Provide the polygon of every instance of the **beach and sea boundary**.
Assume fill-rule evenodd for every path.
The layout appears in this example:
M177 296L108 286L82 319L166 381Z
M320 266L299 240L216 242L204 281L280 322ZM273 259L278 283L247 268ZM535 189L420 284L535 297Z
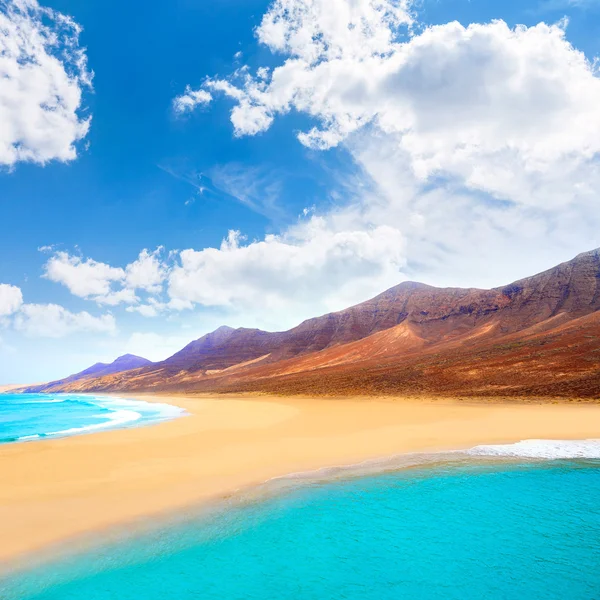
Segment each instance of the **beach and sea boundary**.
M583 457L598 449L597 439L600 431L600 405L574 403L518 403L426 398L286 398L262 396L163 396L137 395L142 400L176 405L188 412L185 417L145 427L98 432L85 435L0 446L0 471L3 483L0 492L0 563L17 566L25 557L66 548L73 552L97 533L108 530L134 528L169 515L223 499L241 490L276 478L381 460L409 453L426 453L468 449L483 445L512 444L527 440L550 440L546 442L526 442L513 448L516 455L552 458L554 452ZM495 447L478 450L484 454L497 453Z

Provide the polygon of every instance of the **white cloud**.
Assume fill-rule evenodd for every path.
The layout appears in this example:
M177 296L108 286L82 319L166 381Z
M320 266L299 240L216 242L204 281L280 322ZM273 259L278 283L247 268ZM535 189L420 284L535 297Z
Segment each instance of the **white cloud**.
M164 248L160 247L150 253L146 248L140 253L138 259L126 267L126 285L132 289L139 289L144 290L150 293L159 293L167 274L167 268L161 260L161 254Z
M23 303L23 297L20 288L9 284L0 284L0 318L9 316L18 311Z
M109 314L95 317L86 312L73 313L61 306L53 304L25 304L15 316L14 321L14 328L28 336L35 337L61 338L71 334L84 332L93 333L112 334L116 333L116 325L114 317Z
M78 256L72 256L62 250L54 254L45 265L45 277L52 281L65 285L73 295L86 299L93 299L101 302L113 296L112 285L116 282L122 282L125 278L125 271L120 268L116 268L89 258L85 260ZM130 300L127 296L124 300Z
M411 25L413 21L408 0L275 0L264 15L261 23L257 30L257 38L272 50L300 59L309 64L315 64L323 60L334 60L349 56L358 57L387 54L394 39L394 32L401 26Z
M116 306L123 304L131 305L137 303L139 300L134 290L129 288L124 288L116 291L112 291L104 296L97 296L92 299L99 305Z
M85 50L78 46L80 27L68 17L50 9L41 7L36 0L1 0L0 5L0 104L0 165L12 166L21 160L43 164L51 160L68 161L77 157L76 143L87 134L91 118L81 115L82 91L91 84L91 74L87 71Z
M299 135L300 142L315 149L326 149L351 140L351 135L368 125L378 134L393 140L417 178L424 182L438 176L458 177L466 186L505 199L536 205L571 202L573 196L591 194L600 183L596 158L600 148L600 138L594 134L600 127L600 82L591 63L567 41L561 25L510 28L502 21L464 26L456 22L429 28L405 42L393 41L391 25L382 17L363 35L363 44L345 46L337 38L333 48L320 40L329 36L330 11L319 4L308 16L302 13L302 18L279 16L277 31L282 27L286 35L272 33L272 11L268 12L258 30L258 39L275 51L284 51L289 55L281 66L274 69L269 80L247 76L240 85L219 81L206 84L223 91L237 101L231 116L237 133L251 135L268 128L276 115L296 110L314 117L321 125Z
M100 305L116 306L120 304L136 305L140 300L136 294L136 290L141 290L151 294L161 293L163 283L169 270L160 257L164 249L160 247L153 252L143 249L136 260L123 268L113 266L87 258L71 255L67 252L58 251L48 260L44 268L44 277L54 282L64 285L75 296L94 301Z
M320 311L344 308L350 302L363 299L398 282L404 261L404 240L402 234L392 227L381 226L365 231L337 230L336 220L313 217L308 221L300 223L281 236L269 235L262 241L244 244L238 232L231 231L219 249L209 248L199 251L190 249L180 252L180 264L172 269L169 279L168 290L173 308L190 308L194 305L230 307L250 313L280 311L277 316L287 322L290 316L296 320Z
M160 301L154 298L150 297L146 303L126 307L127 312L137 313L145 317L156 317L167 310L169 308L168 304Z
M258 69L254 77L248 67L238 68L229 79L207 79L204 88L234 100L231 119L236 135L253 135L267 130L278 116L295 111L311 118L316 126L297 135L303 144L319 151L340 145L354 159L354 171L341 174L337 206L331 214L320 214L331 235L372 232L383 226L393 228L405 242L399 258L407 275L441 285L498 285L546 268L583 250L600 245L600 136L600 81L595 64L569 42L564 24L509 27L502 21L464 26L457 22L426 28L414 27L408 4L371 0L275 0L256 31L258 40L280 58L278 66ZM280 239L310 254L312 247L284 231Z
M359 61L368 56L382 56L389 52L394 35L398 28L413 25L409 0L294 0L276 0L271 6L257 29L258 39L272 50L290 56L289 65L296 65L302 70L303 66L311 68L322 62L342 60ZM286 82L276 90L269 85L269 70L262 66L258 70L256 79L250 77L246 68L239 69L236 73L244 82L244 87L239 87L226 80L207 80L203 88L192 92L188 85L184 99L191 93L199 94L208 90L224 93L237 101L238 105L233 109L231 117L237 135L255 134L270 128L275 114L289 111L297 100L304 104L306 100L294 99L292 91L283 89L288 83L294 85L294 67L284 72L280 69L276 70L279 80ZM195 103L189 103L185 109L192 110ZM296 92L302 93L296 85Z
M255 79L250 75L247 69L239 69L232 81L213 79L206 80L205 87L233 98L237 103L230 116L237 135L253 135L269 128L275 116L296 109L329 122L334 119L328 132L323 132L320 145L334 145L356 125L351 124L360 116L351 114L335 114L336 109L328 94L337 87L340 95L350 102L359 102L365 90L355 88L358 77L371 75L368 70L376 60L386 62L396 47L395 40L399 28L413 24L408 1L378 0L276 0L264 16L256 32L259 41L275 52L288 57L283 65L271 71L260 68ZM314 82L315 74L323 80L321 90ZM241 85L236 85L236 79L241 79Z
M97 318L86 312L74 313L57 304L24 304L21 288L7 284L0 284L0 327L7 328L11 326L31 337L47 337L56 338L79 332L106 333L116 333L116 325L114 317L108 313Z
M241 232L231 232L219 248L187 249L173 255L174 265L168 267L158 251L144 251L124 269L58 252L46 264L47 277L67 286L73 294L105 304L129 303L127 310L149 317L197 306L224 308L230 315L286 327L314 314L344 308L400 282L406 275L441 285L495 285L532 273L599 242L600 214L598 210L600 137L600 83L592 64L569 43L561 26L509 27L501 21L467 26L454 22L402 36L414 24L407 3L378 0L278 0L271 6L257 31L258 39L281 57L280 67L259 69L255 78L243 67L229 80L207 80L206 89L185 93L220 92L235 100L231 118L237 134L251 135L267 129L278 115L297 110L314 119L319 127L300 133L300 142L320 150L340 145L353 157L354 172L340 175L337 208L324 213L316 207L295 225L260 240L245 241ZM242 176L230 170L222 173L226 188L254 206L256 195ZM143 291L150 297L140 300L134 291ZM168 299L160 296L166 280Z
M194 90L189 86L187 86L184 94L181 95L175 98L173 102L173 107L176 113L181 115L192 111L199 106L206 106L212 101L212 95L208 92L204 90Z

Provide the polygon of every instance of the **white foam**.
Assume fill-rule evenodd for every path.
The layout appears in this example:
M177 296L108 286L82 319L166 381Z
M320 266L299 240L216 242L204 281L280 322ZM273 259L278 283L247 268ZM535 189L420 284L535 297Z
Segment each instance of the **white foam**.
M157 423L178 418L188 414L184 409L170 404L149 402L141 400L99 395L68 394L63 396L55 397L48 395L24 401L23 404L57 404L70 401L79 402L102 409L102 413L91 415L88 421L89 424L80 426L22 436L9 441L25 442L37 440L43 438L52 438L91 433L102 430L117 429ZM64 411L68 417L70 408L56 407L56 411Z
M90 432L91 431L110 428L110 429L124 426L124 425L132 423L142 418L142 414L138 412L130 410L118 410L106 415L99 415L98 418L107 418L108 420L100 423L48 433L47 436L64 436Z
M47 404L62 403L66 401L66 399L62 398L54 398L52 399L36 400L24 402L24 404Z
M141 400L137 400L115 397L95 396L90 398L85 398L86 401L97 406L110 410L120 409L131 410L140 413L145 422L168 420L183 416L187 412L183 409L173 405L161 403L148 402Z
M18 438L18 441L28 441L40 439L41 436L38 434L32 434L34 435L29 435L23 436Z
M107 396L86 396L85 401L96 406L110 410L108 414L97 415L98 418L107 419L100 423L48 433L47 437L66 436L88 433L99 430L120 428L132 426L137 422L149 424L172 419L185 415L186 411L179 407L162 403L152 403L141 400Z
M600 459L600 439L578 440L540 440L532 439L518 442L513 444L497 445L485 445L477 446L467 451L467 454L477 456L502 456L520 458L559 459L591 458Z

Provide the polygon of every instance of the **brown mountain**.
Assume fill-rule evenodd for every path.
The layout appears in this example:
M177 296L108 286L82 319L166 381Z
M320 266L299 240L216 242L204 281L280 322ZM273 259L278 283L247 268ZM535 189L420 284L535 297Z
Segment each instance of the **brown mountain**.
M86 369L61 380L40 386L35 386L35 391L42 387L46 391L56 391L60 388L84 380L88 380L98 378L147 366L154 364L145 358L130 354L127 354L119 357L111 363L97 363ZM34 391L33 387L26 391Z
M290 331L273 333L252 329L221 328L195 341L165 361L134 370L57 384L49 384L54 391L129 390L266 391L284 393L371 393L507 394L600 396L600 250L594 250L540 274L492 290L433 287L407 281L355 307L306 321Z

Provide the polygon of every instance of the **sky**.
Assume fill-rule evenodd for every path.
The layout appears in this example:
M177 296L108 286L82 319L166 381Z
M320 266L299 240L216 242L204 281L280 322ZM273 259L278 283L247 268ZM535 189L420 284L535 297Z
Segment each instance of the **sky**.
M47 381L129 352L159 361L222 324L282 331L308 318L359 303L407 279L438 286L494 287L526 277L600 245L600 77L600 0L186 0L154 1L0 0L0 384Z

